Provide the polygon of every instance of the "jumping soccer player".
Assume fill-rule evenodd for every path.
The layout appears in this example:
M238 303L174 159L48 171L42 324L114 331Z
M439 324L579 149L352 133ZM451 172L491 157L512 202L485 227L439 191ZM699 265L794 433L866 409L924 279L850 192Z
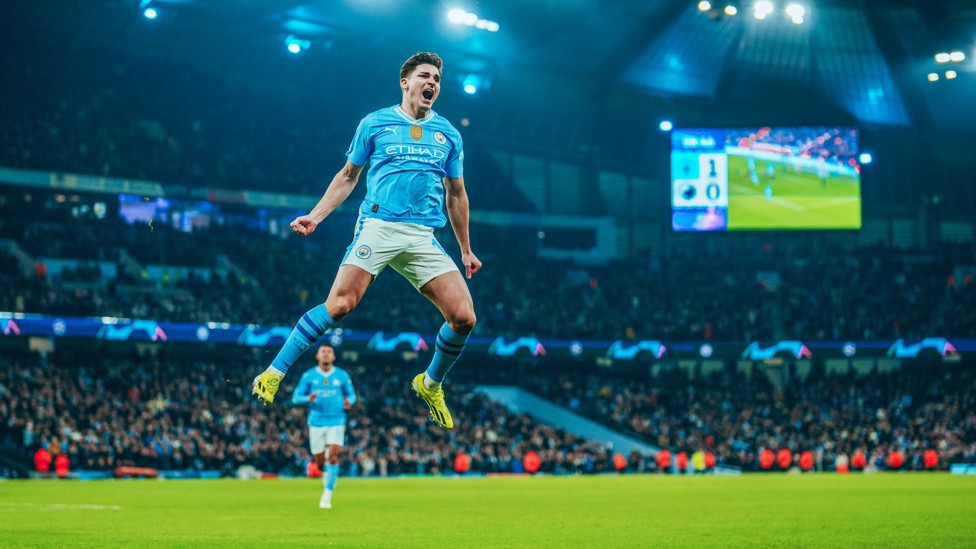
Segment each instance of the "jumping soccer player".
M298 235L307 236L351 194L365 164L369 162L366 197L362 204L356 230L325 303L308 311L298 322L286 342L269 367L254 379L251 390L264 405L271 405L280 382L290 366L314 342L357 306L372 281L389 264L435 305L446 319L437 336L434 355L428 369L413 378L411 388L428 404L431 419L449 430L454 422L447 407L441 383L460 355L476 321L472 299L464 278L433 235L434 228L445 226L444 205L461 251L466 276L469 280L483 265L471 249L468 230L469 206L463 180L463 148L460 133L446 120L431 109L440 92L442 60L434 53L420 52L406 60L400 71L401 104L372 112L360 122L349 149L344 167L337 173L321 199L309 214L297 218L289 225Z
M292 396L292 404L307 404L309 408L308 420L310 450L316 464L323 473L324 490L320 500L320 508L327 509L331 508L331 499L339 476L340 458L345 436L346 413L357 400L350 376L345 370L334 366L335 354L333 347L328 344L321 344L316 354L317 367L310 369L303 374Z

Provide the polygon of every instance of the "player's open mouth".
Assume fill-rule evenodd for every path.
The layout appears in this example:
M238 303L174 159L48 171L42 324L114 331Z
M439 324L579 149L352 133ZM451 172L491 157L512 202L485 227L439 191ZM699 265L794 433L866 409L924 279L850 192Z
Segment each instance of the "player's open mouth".
M432 100L434 95L434 90L430 89L425 89L422 93L423 97L428 100Z

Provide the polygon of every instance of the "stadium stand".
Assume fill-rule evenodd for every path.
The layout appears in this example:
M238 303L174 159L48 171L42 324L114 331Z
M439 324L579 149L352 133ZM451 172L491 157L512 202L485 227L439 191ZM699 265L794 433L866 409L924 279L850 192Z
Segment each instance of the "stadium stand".
M281 475L303 475L309 458L304 407L276 406L266 410L247 398L248 385L241 382L242 376L257 365L253 357L198 358L109 357L97 352L78 350L46 356L35 354L3 357L0 369L0 418L0 441L26 460L41 447L55 455L65 453L76 470L111 471L119 467L137 467L161 470L213 470L232 477L242 465ZM471 456L470 473L523 473L523 459L530 450L541 457L542 473L594 473L610 469L610 456L605 446L535 422L529 415L513 413L462 384L452 385L458 430L448 431L432 426L408 387L410 369L379 364L350 367L362 403L349 413L346 474L356 476L453 473L455 457L461 452Z
M976 290L971 271L976 259L972 243L944 243L923 251L886 248L878 245L840 251L816 245L779 248L738 244L701 250L674 248L601 267L581 267L554 260L538 259L527 265L490 240L483 245L490 275L470 282L479 311L478 333L493 336L528 336L573 339L644 339L738 341L783 338L831 340L929 337L933 334L958 337L976 336ZM13 241L39 265L52 259L69 260L67 271L26 273L9 265L2 274L8 283L0 297L0 310L75 316L112 316L186 322L224 322L287 325L324 296L347 243L351 224L342 218L332 220L311 238L279 237L264 230L215 223L186 232L166 225L128 224L119 218L72 218L70 203L23 204L23 197L10 193L0 221L0 237ZM349 328L430 331L437 321L416 294L405 290L397 277L381 276L357 311L343 323ZM149 267L168 268L169 273L153 279L147 273ZM762 275L777 273L776 287L771 287ZM113 265L111 269L95 269L95 262ZM143 272L132 272L132 265L141 266ZM120 253L135 263L119 260Z

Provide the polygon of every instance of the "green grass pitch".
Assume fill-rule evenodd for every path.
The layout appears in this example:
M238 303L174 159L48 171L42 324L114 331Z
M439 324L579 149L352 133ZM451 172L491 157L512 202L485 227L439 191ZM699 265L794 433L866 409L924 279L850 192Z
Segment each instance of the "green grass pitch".
M848 176L830 175L825 186L815 172L798 173L785 170L786 164L775 163L775 180L767 178L767 161L756 160L756 169L761 183L755 184L750 181L746 156L728 155L729 195L728 229L859 229L861 225L861 204L859 179ZM767 184L771 187L772 197L766 197Z
M737 477L696 477L650 476L340 479L331 511L317 508L322 483L309 479L252 481L10 481L0 483L0 546L7 547L312 547L750 547L912 547L976 547L976 478L934 474L818 475L745 475Z

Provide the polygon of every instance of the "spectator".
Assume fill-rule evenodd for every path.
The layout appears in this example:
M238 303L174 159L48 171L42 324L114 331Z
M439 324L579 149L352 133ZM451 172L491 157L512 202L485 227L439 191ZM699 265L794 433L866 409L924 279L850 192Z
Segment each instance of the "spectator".
M34 455L34 460L35 470L39 473L49 473L52 460L52 456L45 447L42 447L37 449Z

